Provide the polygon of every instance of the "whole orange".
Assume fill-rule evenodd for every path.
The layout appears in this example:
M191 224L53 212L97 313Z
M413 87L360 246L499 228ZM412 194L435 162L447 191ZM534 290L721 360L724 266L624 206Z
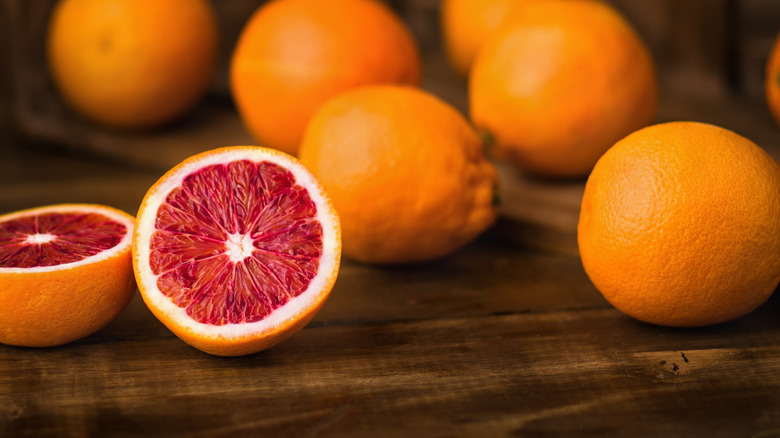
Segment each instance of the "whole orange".
M507 25L485 43L472 69L469 86L471 118L477 126L491 134L495 141L493 151L497 157L513 163L526 172L549 177L579 177L587 174L602 154L619 139L651 122L657 106L657 84L652 60L643 43L625 19L611 7L599 1L550 0L530 3L523 6Z
M420 78L420 61L416 43L407 28L388 7L375 0L273 0L259 8L245 26L232 57L230 74L232 94L245 125L261 144L293 154L297 152L306 124L318 107L330 97L357 86L378 83L419 84Z
M701 326L725 322L752 311L769 297L780 281L780 166L764 151L746 138L720 127L694 122L674 122L644 128L619 141L597 163L586 184L578 228L579 249L585 270L597 288L618 310L645 322L670 326Z
M301 161L315 174L331 196L342 223L343 253L350 258L369 263L407 263L427 261L452 252L475 238L494 221L496 213L493 201L497 180L495 169L484 157L481 140L462 115L449 105L428 93L411 87L395 86L368 86L345 92L324 104L313 117L305 133L300 153Z
M772 49L766 66L765 89L767 104L776 122L780 125L780 34L778 34Z
M201 98L210 83L216 65L217 43L217 28L213 11L206 0L62 0L55 8L48 29L47 51L50 74L65 100L80 113L98 123L111 127L131 129L152 127L170 121L189 109Z
M442 39L449 62L456 71L463 76L467 76L478 53L484 43L511 15L513 8L523 0L444 0L441 5L441 20Z

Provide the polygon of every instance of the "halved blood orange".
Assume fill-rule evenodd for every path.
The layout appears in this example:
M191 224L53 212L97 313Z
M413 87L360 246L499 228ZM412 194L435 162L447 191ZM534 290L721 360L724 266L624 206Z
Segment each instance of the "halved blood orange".
M125 308L135 290L130 254L134 219L131 215L107 206L87 204L62 204L20 211L0 216L0 343L12 345L38 347L59 345L76 340L98 331L112 320Z
M144 301L157 318L185 342L208 353L229 356L249 354L271 347L304 327L324 304L336 280L341 256L341 235L339 219L327 194L310 172L293 157L273 149L248 146L235 146L217 149L190 157L166 173L146 194L138 213L133 244L134 271Z

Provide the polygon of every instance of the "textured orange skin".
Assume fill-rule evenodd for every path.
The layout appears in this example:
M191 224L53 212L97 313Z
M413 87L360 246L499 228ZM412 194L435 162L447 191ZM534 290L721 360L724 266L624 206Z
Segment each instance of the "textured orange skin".
M231 91L245 125L260 144L278 149L293 155L297 153L306 123L319 106L329 98L354 87L378 83L419 84L421 78L420 61L416 43L408 30L389 8L374 0L274 0L261 7L249 20L240 37L232 58L230 71Z
M160 321L178 337L191 346L210 354L222 356L240 356L256 353L276 345L302 329L317 313L325 303L338 277L341 251L341 228L337 227L337 246L335 250L336 263L334 269L327 278L323 287L299 318L285 320L280 324L265 331L252 333L238 338L206 337L187 328L179 321L158 309L149 298L149 294L156 293L153 285L147 285L143 280L139 267L150 262L140 258L138 248L142 245L148 246L150 241L140 239L137 232L133 237L133 268L140 293L147 306L155 316ZM171 169L156 182L149 190L142 201L138 214L140 218L146 209L159 207L151 203L151 196L158 186L162 185L182 168L193 162L197 162L209 156L233 150L250 149L259 149L255 146L231 146L211 150L190 157ZM277 150L262 148L268 153L274 155L288 155ZM319 191L324 192L324 187L320 183L317 187ZM330 204L330 213L336 214L332 204Z
M101 329L114 319L126 306L135 292L135 284L131 263L131 248L130 245L113 257L99 262L63 270L38 273L0 273L0 343L19 346L38 347L57 346L83 338ZM132 223L134 217L109 207L98 207L120 213ZM30 209L31 213L39 209Z
M190 109L206 91L215 70L218 38L215 17L208 2L203 0L64 0L55 7L49 27L47 53L51 76L65 100L80 113L97 123L115 128L129 129L148 128L168 122Z
M599 291L619 310L642 321L667 326L704 326L728 321L752 311L769 297L780 281L780 166L754 143L732 132L712 125L690 122L677 122L652 126L636 132L617 143L597 163L586 184L578 229L579 250L585 270Z
M329 101L316 113L307 129L300 152L301 160L318 178L330 193L342 222L344 255L363 262L389 264L423 262L448 254L475 238L494 221L496 213L493 198L497 179L495 168L484 158L481 140L473 129L455 109L424 91L403 86L371 86L347 92Z
M767 104L776 122L780 125L780 33L775 40L766 68L765 89Z
M476 57L485 41L503 25L511 15L512 9L524 0L444 0L441 5L441 20L442 38L448 59L453 68L462 76L467 76Z
M595 1L547 0L525 4L516 10L510 22L485 43L472 69L469 87L471 117L476 126L490 133L496 141L492 151L498 158L509 161L524 171L541 176L567 178L585 176L604 152L619 139L651 122L657 106L657 83L651 58L643 43L623 17L608 5Z

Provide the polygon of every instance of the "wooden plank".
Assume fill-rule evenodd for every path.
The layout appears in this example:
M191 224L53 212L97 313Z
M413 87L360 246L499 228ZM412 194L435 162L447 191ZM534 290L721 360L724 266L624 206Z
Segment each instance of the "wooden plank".
M68 434L170 436L225 436L239 433L284 436L397 436L407 434L418 436L661 436L720 437L749 436L779 427L780 409L780 347L776 344L780 331L776 316L780 302L775 298L759 312L735 322L707 329L689 330L667 329L640 324L610 309L532 313L349 324L314 323L288 341L266 352L243 358L215 358L194 350L171 336L152 334L128 338L99 337L54 349L0 348L0 429L4 435Z
M491 236L487 236L449 256L436 262L416 266L398 267L380 267L366 265L345 260L335 287L329 300L316 319L324 321L386 321L398 319L433 319L456 316L501 314L508 312L534 312L552 310L597 308L609 305L590 283L578 259L535 253L504 240L497 241Z

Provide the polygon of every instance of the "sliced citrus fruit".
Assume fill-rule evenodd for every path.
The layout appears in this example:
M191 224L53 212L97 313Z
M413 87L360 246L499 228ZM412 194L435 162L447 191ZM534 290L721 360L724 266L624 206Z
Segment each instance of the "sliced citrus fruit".
M0 343L12 345L38 347L61 345L84 337L97 331L109 323L125 308L135 290L131 261L131 239L135 218L125 213L107 206L86 204L62 204L25 210L0 216Z
M305 326L323 305L336 281L341 257L341 234L339 220L331 201L320 184L307 169L291 156L273 149L247 146L236 146L217 149L190 157L172 169L150 188L139 209L133 245L134 272L144 301L157 318L185 342L208 353L227 356L250 354L273 346Z

